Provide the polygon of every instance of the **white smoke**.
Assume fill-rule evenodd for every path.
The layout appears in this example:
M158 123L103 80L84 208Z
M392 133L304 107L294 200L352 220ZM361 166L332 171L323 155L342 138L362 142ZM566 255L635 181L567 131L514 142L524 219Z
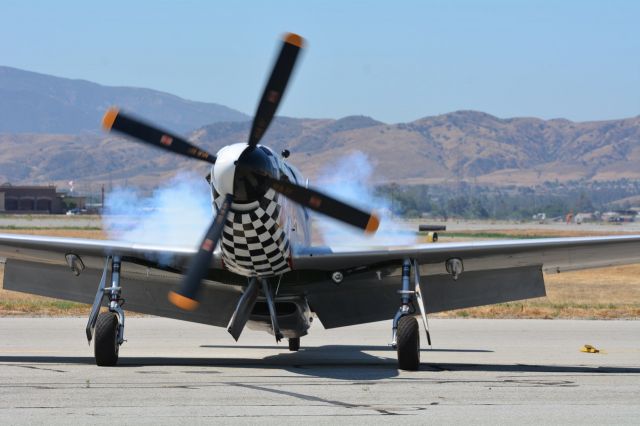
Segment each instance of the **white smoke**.
M401 222L393 217L391 201L380 196L374 195L374 168L366 154L356 151L338 159L334 164L326 167L320 173L317 183L318 188L342 201L369 211L374 211L380 216L381 222L378 232L372 236L364 235L362 231L353 227L319 214L315 215L315 225L322 235L325 244L332 246L373 246L406 245L414 244L418 241L415 230L411 230L409 225Z
M153 245L192 248L197 247L212 219L212 209L209 188L206 179L193 173L179 173L156 190L149 196L143 196L133 189L125 188L114 189L106 197L102 222L109 239Z

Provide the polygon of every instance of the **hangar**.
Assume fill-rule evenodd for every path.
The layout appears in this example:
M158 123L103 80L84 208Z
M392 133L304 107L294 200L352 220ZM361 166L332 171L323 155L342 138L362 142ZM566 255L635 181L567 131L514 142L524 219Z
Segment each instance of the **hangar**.
M14 186L9 183L5 183L0 186L0 214L61 214L65 212L66 208L63 199L63 194L57 192L56 187L52 185L40 186Z

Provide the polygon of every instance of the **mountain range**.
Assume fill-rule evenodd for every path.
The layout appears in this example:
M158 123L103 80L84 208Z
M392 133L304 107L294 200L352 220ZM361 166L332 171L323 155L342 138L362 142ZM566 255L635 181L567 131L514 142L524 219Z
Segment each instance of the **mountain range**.
M262 142L278 151L286 148L292 152L290 160L312 179L324 173L338 160L360 151L366 155L372 168L374 181L415 184L465 181L493 185L534 185L547 181L640 179L640 116L620 120L577 122L562 119L544 120L536 118L500 118L478 111L458 111L405 123L387 124L366 116L352 116L339 119L306 119L277 117ZM163 127L189 136L193 141L212 152L227 144L246 141L250 126L249 116L220 105L188 101L172 95L147 89L102 86L85 81L64 79L0 66L0 182L25 183L65 183L70 180L89 185L104 183L136 185L151 188L179 170L194 170L205 175L207 167L110 134L95 131L101 115L109 105L116 104Z
M246 121L250 117L240 112L218 104L189 101L167 93L148 89L105 86L83 80L76 80L51 76L4 66L0 66L0 133L58 133L71 134L87 131L96 131L105 110L110 106L115 105L138 113L154 121L163 122L166 126L181 132L192 130L198 127L220 121Z

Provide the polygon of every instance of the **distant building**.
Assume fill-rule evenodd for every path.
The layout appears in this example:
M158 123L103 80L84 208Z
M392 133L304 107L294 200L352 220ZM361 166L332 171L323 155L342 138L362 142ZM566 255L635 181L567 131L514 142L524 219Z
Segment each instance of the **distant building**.
M540 213L534 214L532 217L533 220L536 220L542 222L546 220L546 213L542 212Z
M580 212L582 213L577 213L574 218L575 223L580 224L582 223L598 221L600 219L598 215L596 213L592 212Z
M634 222L637 215L637 211L631 210L619 210L613 211L606 212L602 214L602 220L609 222Z
M66 212L66 207L62 200L63 194L58 193L55 186L51 185L47 186L15 186L8 183L0 185L0 214L61 214Z

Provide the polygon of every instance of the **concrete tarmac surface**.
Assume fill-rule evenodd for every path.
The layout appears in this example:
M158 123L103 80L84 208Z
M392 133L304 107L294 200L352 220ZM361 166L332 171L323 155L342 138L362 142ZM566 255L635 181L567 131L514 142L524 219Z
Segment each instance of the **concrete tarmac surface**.
M327 331L315 323L298 353L289 353L285 340L277 345L270 335L245 329L237 345L224 329L159 318L128 318L119 366L114 368L95 367L92 348L88 347L84 336L85 318L0 318L0 424L175 424L179 423L268 424L401 423L406 424L444 423L451 424L640 424L640 321L495 320L451 319L430 320L434 349L426 349L424 334L421 371L411 372L397 371L395 352L386 345L390 337L390 321ZM583 344L591 344L603 352L592 354L579 352Z

